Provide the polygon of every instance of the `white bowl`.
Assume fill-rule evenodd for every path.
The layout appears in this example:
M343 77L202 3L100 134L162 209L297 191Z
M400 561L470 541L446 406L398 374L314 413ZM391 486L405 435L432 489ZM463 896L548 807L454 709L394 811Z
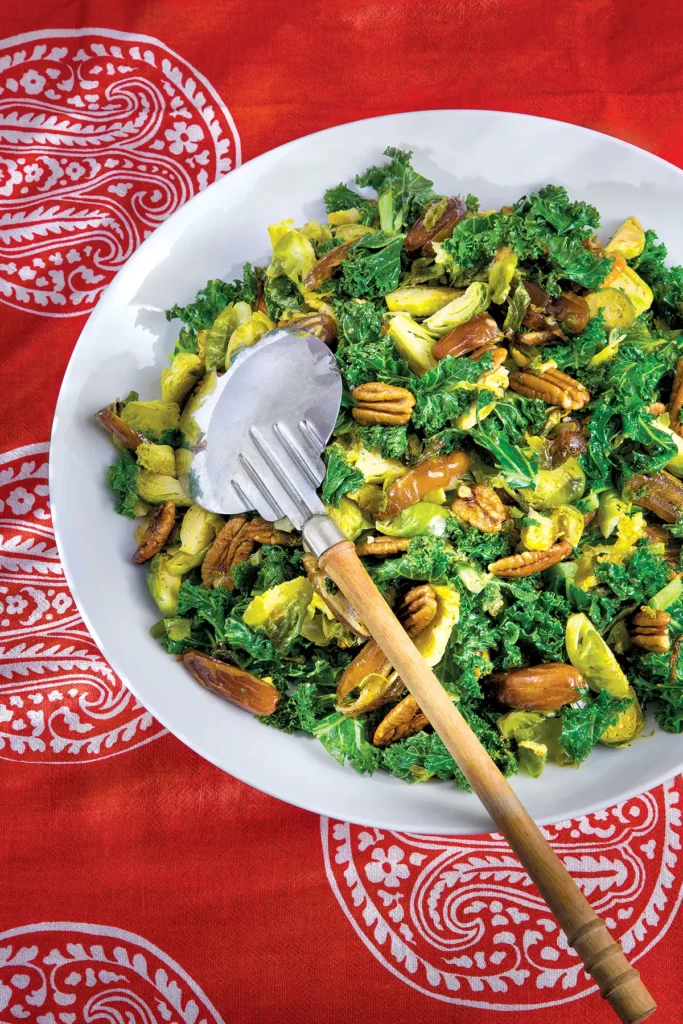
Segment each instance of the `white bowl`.
M323 190L380 161L387 144L414 150L414 163L444 193L475 193L485 207L499 207L548 182L566 185L572 196L593 202L601 212L606 236L627 216L635 215L666 242L673 262L683 262L683 173L671 165L626 143L573 125L521 115L486 111L430 111L387 116L340 126L298 140L256 158L200 193L174 214L143 243L114 280L85 325L64 378L54 421L50 462L50 488L56 536L66 575L82 616L107 660L136 696L174 734L215 765L263 791L304 808L354 822L417 833L463 834L490 831L491 821L476 799L447 783L410 786L382 771L369 778L339 766L310 736L280 734L202 689L147 633L159 615L147 592L144 572L132 564L133 523L114 514L104 469L112 460L111 442L93 420L93 412L134 388L145 398L158 397L158 382L179 326L167 323L163 311L175 303L187 303L208 278L237 276L244 261L267 263L267 224L289 216L300 222L324 215ZM518 775L514 787L538 823L569 819L618 802L663 781L683 769L683 739L659 731L624 750L597 749L579 771L550 766L539 781Z

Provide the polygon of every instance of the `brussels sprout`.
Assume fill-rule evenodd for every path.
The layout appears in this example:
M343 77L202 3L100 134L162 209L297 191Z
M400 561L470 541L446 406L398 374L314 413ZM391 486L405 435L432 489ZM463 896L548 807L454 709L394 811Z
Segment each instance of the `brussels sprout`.
M586 295L585 300L588 305L590 317L595 317L601 312L606 328L626 328L630 326L636 315L633 303L625 291L615 286L610 286ZM608 346L591 359L591 364L596 365L613 357L615 350L610 351L610 347ZM607 352L611 352L608 357L603 354Z
M130 426L144 434L156 436L161 435L164 431L178 427L180 415L180 409L178 404L174 402L164 402L157 400L144 402L140 401L132 401L125 404L121 411L121 418Z
M356 240L364 235L375 233L375 229L363 224L349 224L336 227L334 231L334 237L345 242L351 242Z
M273 587L253 599L245 610L242 617L245 624L255 630L263 630L269 638L278 648L282 649L292 642L299 633L308 607L314 594L313 588L305 576L301 576Z
M632 216L624 221L615 232L605 247L605 253L622 255L625 259L632 259L642 254L646 241L644 231L638 219Z
M338 620L323 598L315 591L307 608L300 629L300 635L319 646L327 646L334 641L340 648L348 648L357 645L357 637L343 623Z
M575 457L570 457L560 466L554 469L540 469L537 474L534 489L528 488L521 489L520 493L531 507L538 508L551 508L561 505L569 505L581 498L585 489L586 480L584 471Z
M168 445L161 445L150 443L141 443L136 450L136 458L139 465L143 468L152 472L174 477L176 476L175 454L173 448Z
M182 576L188 573L193 569L199 567L202 563L208 550L208 546L198 552L192 553L186 552L179 548L175 548L168 552L169 558L166 564L167 572L175 576Z
M622 516L630 512L632 506L630 502L624 501L616 490L610 488L600 493L596 521L604 538L609 538L616 528Z
M291 231L294 221L292 217L288 219L285 219L268 226L268 232L271 245L273 249L284 235Z
M464 294L462 290L445 287L408 286L399 288L385 295L385 300L389 310L395 312L403 312L412 316L425 317L435 313L454 299Z
M664 610L677 601L683 596L683 581L680 576L676 576L648 601L649 606L655 609Z
M153 504L160 504L167 501L172 501L178 506L190 506L192 501L188 494L183 490L179 481L174 477L143 469L138 474L138 492L143 501Z
M503 738L509 741L514 740L518 742L533 740L545 722L547 716L539 712L514 710L500 716L497 721L497 728Z
M373 483L387 485L406 473L406 469L399 460L391 458L385 458L375 451L362 447L358 448L354 447L347 452L347 461L357 470L362 473L366 484Z
M649 309L653 301L653 293L648 284L630 267L626 266L617 277L610 281L609 287L626 293L632 304L636 318Z
M191 451L183 448L175 450L175 465L176 475L182 488L185 493L190 493L190 487L189 476L193 461L193 455Z
M174 358L170 368L161 370L161 389L162 401L166 403L174 402L180 405L195 386L204 373L204 364L202 358L197 354L189 352L179 352Z
M338 507L326 506L326 512L335 522L344 535L350 540L356 540L364 530L371 529L373 525L372 521L365 517L357 504L347 496L343 496L340 500Z
M591 688L596 692L605 689L612 697L619 698L628 696L629 686L628 681L612 651L586 615L582 613L574 613L567 619L565 634L565 644L570 661L582 674Z
M422 500L426 502L430 502L437 505L443 505L447 503L447 497L445 489L442 487L429 492L423 496Z
M400 537L415 537L428 535L443 536L445 532L446 522L450 516L450 512L440 506L427 501L422 501L402 510L397 516L375 523L378 531L389 536Z
M458 623L460 607L460 594L451 587L432 585L436 595L437 605L436 614L429 625L416 636L414 643L418 650L428 664L433 667L440 662L446 650L453 627Z
M645 723L645 718L633 688L629 686L628 695L633 698L633 703L624 711L620 713L617 721L614 725L607 728L600 738L600 743L617 748L628 746L643 730Z
M429 370L438 365L432 354L435 338L425 327L419 324L406 315L398 313L388 321L388 331L400 356L407 361L411 369L417 376L421 376Z
M177 642L189 639L192 631L192 624L190 619L179 616L164 618L150 629L150 635L156 638L166 635L171 641Z
M548 748L545 744L536 742L531 740L523 740L518 743L517 753L520 769L533 778L538 778L542 774L546 764L548 752Z
M572 505L559 505L554 510L551 517L556 533L556 539L563 539L569 542L573 547L577 546L583 534L585 527L584 514Z
M491 290L491 303L501 304L507 299L516 270L518 262L518 254L508 247L503 247L496 252L489 270L489 286Z
M331 240L332 236L332 232L327 224L320 224L314 219L301 226L300 232L314 242L320 243Z
M679 478L683 478L683 439L668 426L667 426L658 419L652 424L658 429L665 433L670 440L676 445L677 453L666 465L667 471Z
M224 524L224 519L218 514L210 512L193 503L184 515L180 529L180 547L183 552L190 554L197 554L211 544Z
M169 556L165 554L159 553L150 562L146 578L149 590L159 609L165 617L172 617L178 614L178 596L181 584L181 577L168 572L167 567Z
M225 364L228 368L232 360L239 349L253 346L265 334L275 327L274 322L263 312L257 311L252 314L251 318L243 323L233 331L228 344L225 359Z
M349 497L358 504L359 508L364 512L368 512L372 515L375 515L381 511L384 501L384 492L381 486L375 483L366 483L357 490L349 493Z
M527 550L540 551L547 550L553 543L557 536L557 530L555 524L551 518L544 516L531 508L520 531L521 542Z
M346 210L330 212L328 215L328 220L331 227L336 227L347 224L354 224L360 222L362 214L358 208L353 207Z
M274 278L284 275L303 291L304 281L317 261L316 255L310 240L301 231L289 230L280 237L274 245L272 260L266 271L267 277Z
M482 312L488 307L490 299L490 290L488 284L476 280L464 292L426 320L423 325L436 335L441 336L463 324L476 314Z
M217 375L215 371L208 371L205 376L197 393L190 396L185 405L179 420L178 426L181 433L183 446L190 449L199 441L200 431L195 421L194 417L204 400L214 391L217 380Z
M252 316L251 306L245 302L241 301L234 303L229 303L215 319L211 329L199 332L198 339L207 370L224 369L226 364L226 356L228 340L238 327L250 320Z

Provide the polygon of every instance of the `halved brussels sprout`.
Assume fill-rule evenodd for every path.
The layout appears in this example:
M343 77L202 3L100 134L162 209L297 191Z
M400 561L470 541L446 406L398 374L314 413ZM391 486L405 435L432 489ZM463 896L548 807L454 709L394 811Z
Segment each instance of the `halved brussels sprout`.
M566 624L565 639L567 652L572 665L580 671L591 688L596 692L605 689L612 697L619 698L629 696L629 683L613 653L585 613L575 613L569 617Z
M657 610L664 610L677 601L683 596L683 581L680 576L676 576L648 601L649 606Z
M603 537L609 538L616 528L622 516L629 513L632 507L631 503L623 500L616 490L610 488L601 492L599 496L599 502L596 519Z
M570 457L560 466L554 469L540 469L537 474L534 489L528 488L521 489L520 493L532 508L551 508L561 505L570 505L581 498L585 490L586 478L584 472L576 457Z
M447 503L447 496L444 488L438 488L432 491L431 491L424 495L422 500L426 502L430 502L437 505L443 505Z
M334 229L334 237L345 242L352 242L365 235L375 233L375 229L369 226L362 224L348 224L339 226Z
M326 506L326 512L334 521L348 540L356 540L364 530L371 529L373 525L372 520L366 518L357 504L347 496L343 496L340 500L337 508Z
M628 328L636 316L634 305L625 290L619 289L616 284L585 295L585 300L588 305L591 319L601 313L606 327L611 328ZM598 359L603 353L598 353L593 359ZM607 347L603 352L608 351Z
M168 552L169 558L166 564L166 568L169 573L176 576L182 576L188 573L193 569L199 567L202 563L208 550L208 546L197 552L192 553L184 551L180 548L176 548Z
M653 293L648 284L630 267L626 266L617 277L610 281L609 287L619 290L625 293L631 301L636 317L649 309L653 301Z
M172 501L178 506L188 506L192 505L192 500L175 477L154 472L144 469L138 473L138 493L142 500L154 504L161 504L167 501Z
M399 288L384 296L389 311L406 313L412 316L425 317L435 313L454 299L462 295L464 291L446 287L408 286Z
M225 364L226 368L230 366L231 362L238 350L252 346L265 334L275 327L274 322L264 313L256 310L251 317L234 330L229 340L225 357Z
M172 641L179 642L189 638L192 630L192 624L190 619L178 616L162 619L160 623L155 624L150 631L150 635L157 637L165 635Z
M174 358L170 368L163 369L161 375L161 388L162 402L167 403L174 402L181 405L186 397L194 388L204 373L204 363L201 357L197 354L189 352L179 352Z
M355 501L362 511L375 515L381 511L384 501L384 493L383 489L379 484L371 483L363 484L357 491L349 492L348 497Z
M171 574L166 567L170 556L159 552L150 562L146 577L148 588L159 609L165 617L172 617L178 615L178 596L182 580L180 576Z
M190 487L189 476L193 461L193 455L191 451L185 448L175 449L175 473L184 492L190 494Z
M353 224L358 223L361 219L362 214L358 208L353 207L346 210L330 212L328 215L328 221L331 227L335 227L346 224Z
M293 218L288 218L280 221L268 226L268 232L271 245L273 249L284 235L291 231L294 223Z
M548 549L556 539L557 531L553 519L542 515L532 508L525 518L524 523L520 530L521 542L528 551L543 551Z
M300 231L313 242L319 243L331 240L332 236L332 232L328 224L320 224L314 218L301 227Z
M460 596L459 592L447 586L432 585L436 595L437 605L436 614L429 625L418 634L414 641L416 647L429 666L433 667L440 662L446 650L453 628L458 622L460 610Z
M583 534L585 527L585 519L583 513L571 505L559 505L554 510L551 517L556 533L556 539L562 539L568 541L573 547L577 546Z
M168 445L161 445L150 443L140 443L136 450L136 458L139 465L143 468L153 472L170 476L176 477L175 453L172 447Z
M441 506L424 500L404 509L395 516L376 523L376 529L380 532L389 536L400 537L416 537L428 535L443 536L445 532L447 519L450 518L450 512Z
M600 738L600 743L617 748L628 746L643 730L645 723L645 718L633 688L629 686L628 695L633 698L633 702L625 711L621 712L615 725L608 727Z
M121 418L130 426L146 435L160 436L164 431L178 427L180 416L180 406L175 402L165 402L157 400L151 401L132 401L125 404L121 411Z
M642 253L646 243L645 233L639 221L635 217L631 216L624 221L617 229L605 247L605 254L617 254L622 256L626 259L633 259Z
M245 624L255 630L263 630L274 645L281 649L286 648L299 633L305 617L307 607L310 603L314 593L312 586L305 576L301 576L273 587L253 599L245 610L242 617Z
M177 425L181 432L183 446L190 449L199 441L200 431L194 419L196 413L204 401L214 390L217 382L217 375L215 371L208 371L205 376L197 393L190 396L185 405Z
M518 743L517 753L520 769L533 778L537 778L541 776L546 764L548 753L548 748L546 744L536 742L532 740L523 740Z
M540 712L528 712L515 710L502 715L497 721L497 727L503 737L509 740L514 740L518 745L524 743L536 743L545 746L547 759L559 765L568 766L574 763L568 756L559 742L559 738L562 731L562 722L559 717L547 716Z
M490 290L488 284L480 281L474 281L465 292L431 316L424 322L427 329L437 335L441 336L463 324L476 314L482 312L488 307L490 299Z
M398 352L408 363L411 369L417 376L421 376L429 370L433 369L437 363L432 354L435 338L426 328L406 315L399 313L391 318L388 323L388 332L391 337Z
M362 473L366 484L373 483L387 485L406 473L406 467L397 459L383 457L376 451L354 446L346 454L348 462L357 470Z
M238 327L250 320L252 316L251 306L247 302L240 301L235 303L230 303L219 313L210 329L198 332L198 342L207 370L221 370L225 368L228 340Z
M316 255L310 240L301 231L290 230L280 236L273 248L273 254L271 262L266 271L267 276L273 278L284 275L303 291L305 280L317 261Z
M508 247L503 247L496 252L489 270L489 286L491 290L491 301L495 304L501 304L507 299L516 270L518 262L518 256L516 252Z
M224 524L224 520L220 515L206 510L193 503L184 515L180 529L180 547L183 552L190 554L197 554L207 548L213 541Z
M354 646L357 642L357 636L341 622L337 618L320 594L314 593L308 606L300 628L300 635L319 646L327 646L333 641L341 648L348 648Z

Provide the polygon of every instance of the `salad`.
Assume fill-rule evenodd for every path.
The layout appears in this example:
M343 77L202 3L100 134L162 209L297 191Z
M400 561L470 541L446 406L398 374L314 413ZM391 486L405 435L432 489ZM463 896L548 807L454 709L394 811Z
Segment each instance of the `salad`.
M599 211L551 184L498 210L482 210L476 197L443 196L411 165L411 153L388 148L385 163L325 192L326 218L297 227L290 219L269 226L272 255L266 268L245 264L241 280L211 280L192 302L166 313L181 325L158 398L142 401L134 391L96 414L119 450L107 476L120 514L139 521L134 561L145 565L149 589L161 615L150 633L205 686L279 730L310 732L333 757L363 773L382 769L412 783L437 778L467 783L397 674L289 522L268 523L254 515L218 516L193 503L187 483L196 408L235 355L277 326L304 328L332 345L345 383L341 411L326 451L322 500L447 691L502 771L540 775L547 762L577 767L598 743L620 748L638 739L648 705L662 730L683 729L683 557L683 268L666 266L666 247L631 216L608 239L598 240Z

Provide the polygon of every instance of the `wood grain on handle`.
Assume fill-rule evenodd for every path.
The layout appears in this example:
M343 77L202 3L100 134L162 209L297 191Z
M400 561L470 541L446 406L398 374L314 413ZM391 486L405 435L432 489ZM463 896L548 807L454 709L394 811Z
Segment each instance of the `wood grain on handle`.
M623 1024L639 1024L655 1011L656 1005L640 979L639 972L630 966L620 946L611 936L605 924L595 913L522 804L423 659L364 569L351 542L342 542L328 549L319 559L320 565L339 587L359 615L416 700L535 884L565 932L569 945L574 948L597 983L602 996L607 999Z

